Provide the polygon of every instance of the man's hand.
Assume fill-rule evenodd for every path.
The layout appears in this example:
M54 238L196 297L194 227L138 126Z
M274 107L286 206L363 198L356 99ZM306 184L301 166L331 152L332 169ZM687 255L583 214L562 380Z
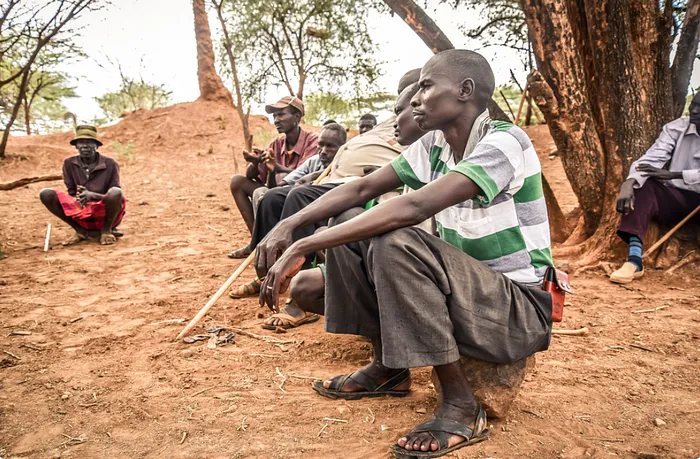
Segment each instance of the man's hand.
M258 244L256 252L255 265L256 272L260 278L266 277L268 271L275 263L280 254L293 244L292 231L287 229L284 221L282 221Z
M277 165L276 161L272 152L270 151L265 151L261 157L261 159L265 165L268 170L268 171L272 173L276 171Z
M79 201L81 206L85 206L87 202L98 200L95 197L95 193L88 191L85 187L78 185L77 188L77 193L76 195Z
M673 172L668 170L655 167L648 164L641 164L637 166L636 170L642 172L644 177L654 178L658 180L665 180L682 179L682 172Z
M261 158L263 151L257 148L253 148L253 154L249 153L247 150L243 150L243 156L246 161L251 163L257 165L263 160Z
M293 245L269 270L261 286L259 301L261 306L267 305L272 312L279 312L279 294L286 291L292 279L301 269L305 260L305 255L296 253Z
M629 212L634 210L634 190L633 185L637 182L633 179L629 179L622 184L618 197L616 204L616 211L626 216Z

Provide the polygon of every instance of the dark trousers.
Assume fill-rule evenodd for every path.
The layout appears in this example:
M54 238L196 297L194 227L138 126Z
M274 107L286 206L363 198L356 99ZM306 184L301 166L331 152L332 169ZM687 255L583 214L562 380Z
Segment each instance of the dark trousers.
M326 185L310 185L277 187L266 192L263 196L258 208L251 240L250 248L255 249L262 239L283 219L296 213L338 185L333 183ZM295 241L311 235L319 226L325 226L328 222L320 222L316 224L297 229L293 235Z
M622 217L617 233L625 242L629 242L630 236L636 236L643 240L651 219L664 226L673 226L685 217L700 204L700 194L689 191L666 186L662 183L653 179L648 179L642 187L634 190L634 210ZM700 219L696 216L692 221L700 223Z
M325 285L325 328L329 332L382 338L383 364L391 368L405 368L442 365L457 361L461 355L496 363L511 363L548 348L551 335L551 296L537 287L531 287L514 282L446 242L417 228L407 227L367 240L327 250ZM363 210L353 209L334 219L333 224L339 224L359 214Z

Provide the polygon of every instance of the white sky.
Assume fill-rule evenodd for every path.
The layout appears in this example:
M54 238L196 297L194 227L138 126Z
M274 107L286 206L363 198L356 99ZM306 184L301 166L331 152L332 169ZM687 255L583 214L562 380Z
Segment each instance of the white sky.
M102 115L94 98L119 87L119 78L114 63L119 62L127 76L142 75L147 81L164 85L172 91L173 103L192 101L198 97L196 51L191 0L119 0L105 10L86 14L80 19L81 33L78 42L90 58L80 62L66 64L65 69L69 74L78 76L76 82L78 98L66 101L67 108L76 113L80 121L86 121ZM385 62L383 68L385 74L380 80L380 89L394 93L399 77L408 70L422 66L433 54L400 18L371 11L368 15L369 32L378 46L376 57ZM444 4L436 10L426 10L457 47L463 47L480 51L492 64L498 85L509 81L511 68L521 83L525 81L526 72L516 52L502 47L481 48L478 42L467 40L458 29L460 22L472 27L480 22L476 15L457 14ZM281 90L271 89L266 98L271 101L283 95ZM215 41L217 36L216 18L210 13L210 22ZM697 78L693 78L693 86L697 86ZM262 107L254 107L260 114Z

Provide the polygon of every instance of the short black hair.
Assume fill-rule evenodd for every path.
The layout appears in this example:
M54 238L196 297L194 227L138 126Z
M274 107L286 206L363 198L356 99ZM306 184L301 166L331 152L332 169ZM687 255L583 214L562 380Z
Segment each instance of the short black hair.
M495 80L493 72L489 63L481 54L470 50L458 49L451 49L439 53L432 57L429 61L433 65L442 65L458 82L470 78L474 81L476 89L475 99L485 108L487 103L491 98L495 89Z
M332 119L327 119L329 120L324 121L322 125L323 126L324 126L335 123L337 124L337 122L336 121Z
M334 123L324 124L321 130L329 130L333 131L338 135L342 142L342 144L346 143L347 139L347 133L344 127L337 123L333 122Z
M361 121L368 120L373 122L376 126L377 123L377 120L375 116L371 114L365 114L358 120Z
M400 94L410 85L419 81L421 71L420 67L416 69L412 69L402 76L399 82L398 87L398 94Z

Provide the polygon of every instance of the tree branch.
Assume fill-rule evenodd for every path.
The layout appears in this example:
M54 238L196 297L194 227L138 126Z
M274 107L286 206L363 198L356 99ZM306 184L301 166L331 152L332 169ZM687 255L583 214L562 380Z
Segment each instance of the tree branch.
M685 104L687 92L700 38L700 0L689 0L678 42L678 46L672 67L672 77L673 81L672 86L674 115L677 117L681 116Z

